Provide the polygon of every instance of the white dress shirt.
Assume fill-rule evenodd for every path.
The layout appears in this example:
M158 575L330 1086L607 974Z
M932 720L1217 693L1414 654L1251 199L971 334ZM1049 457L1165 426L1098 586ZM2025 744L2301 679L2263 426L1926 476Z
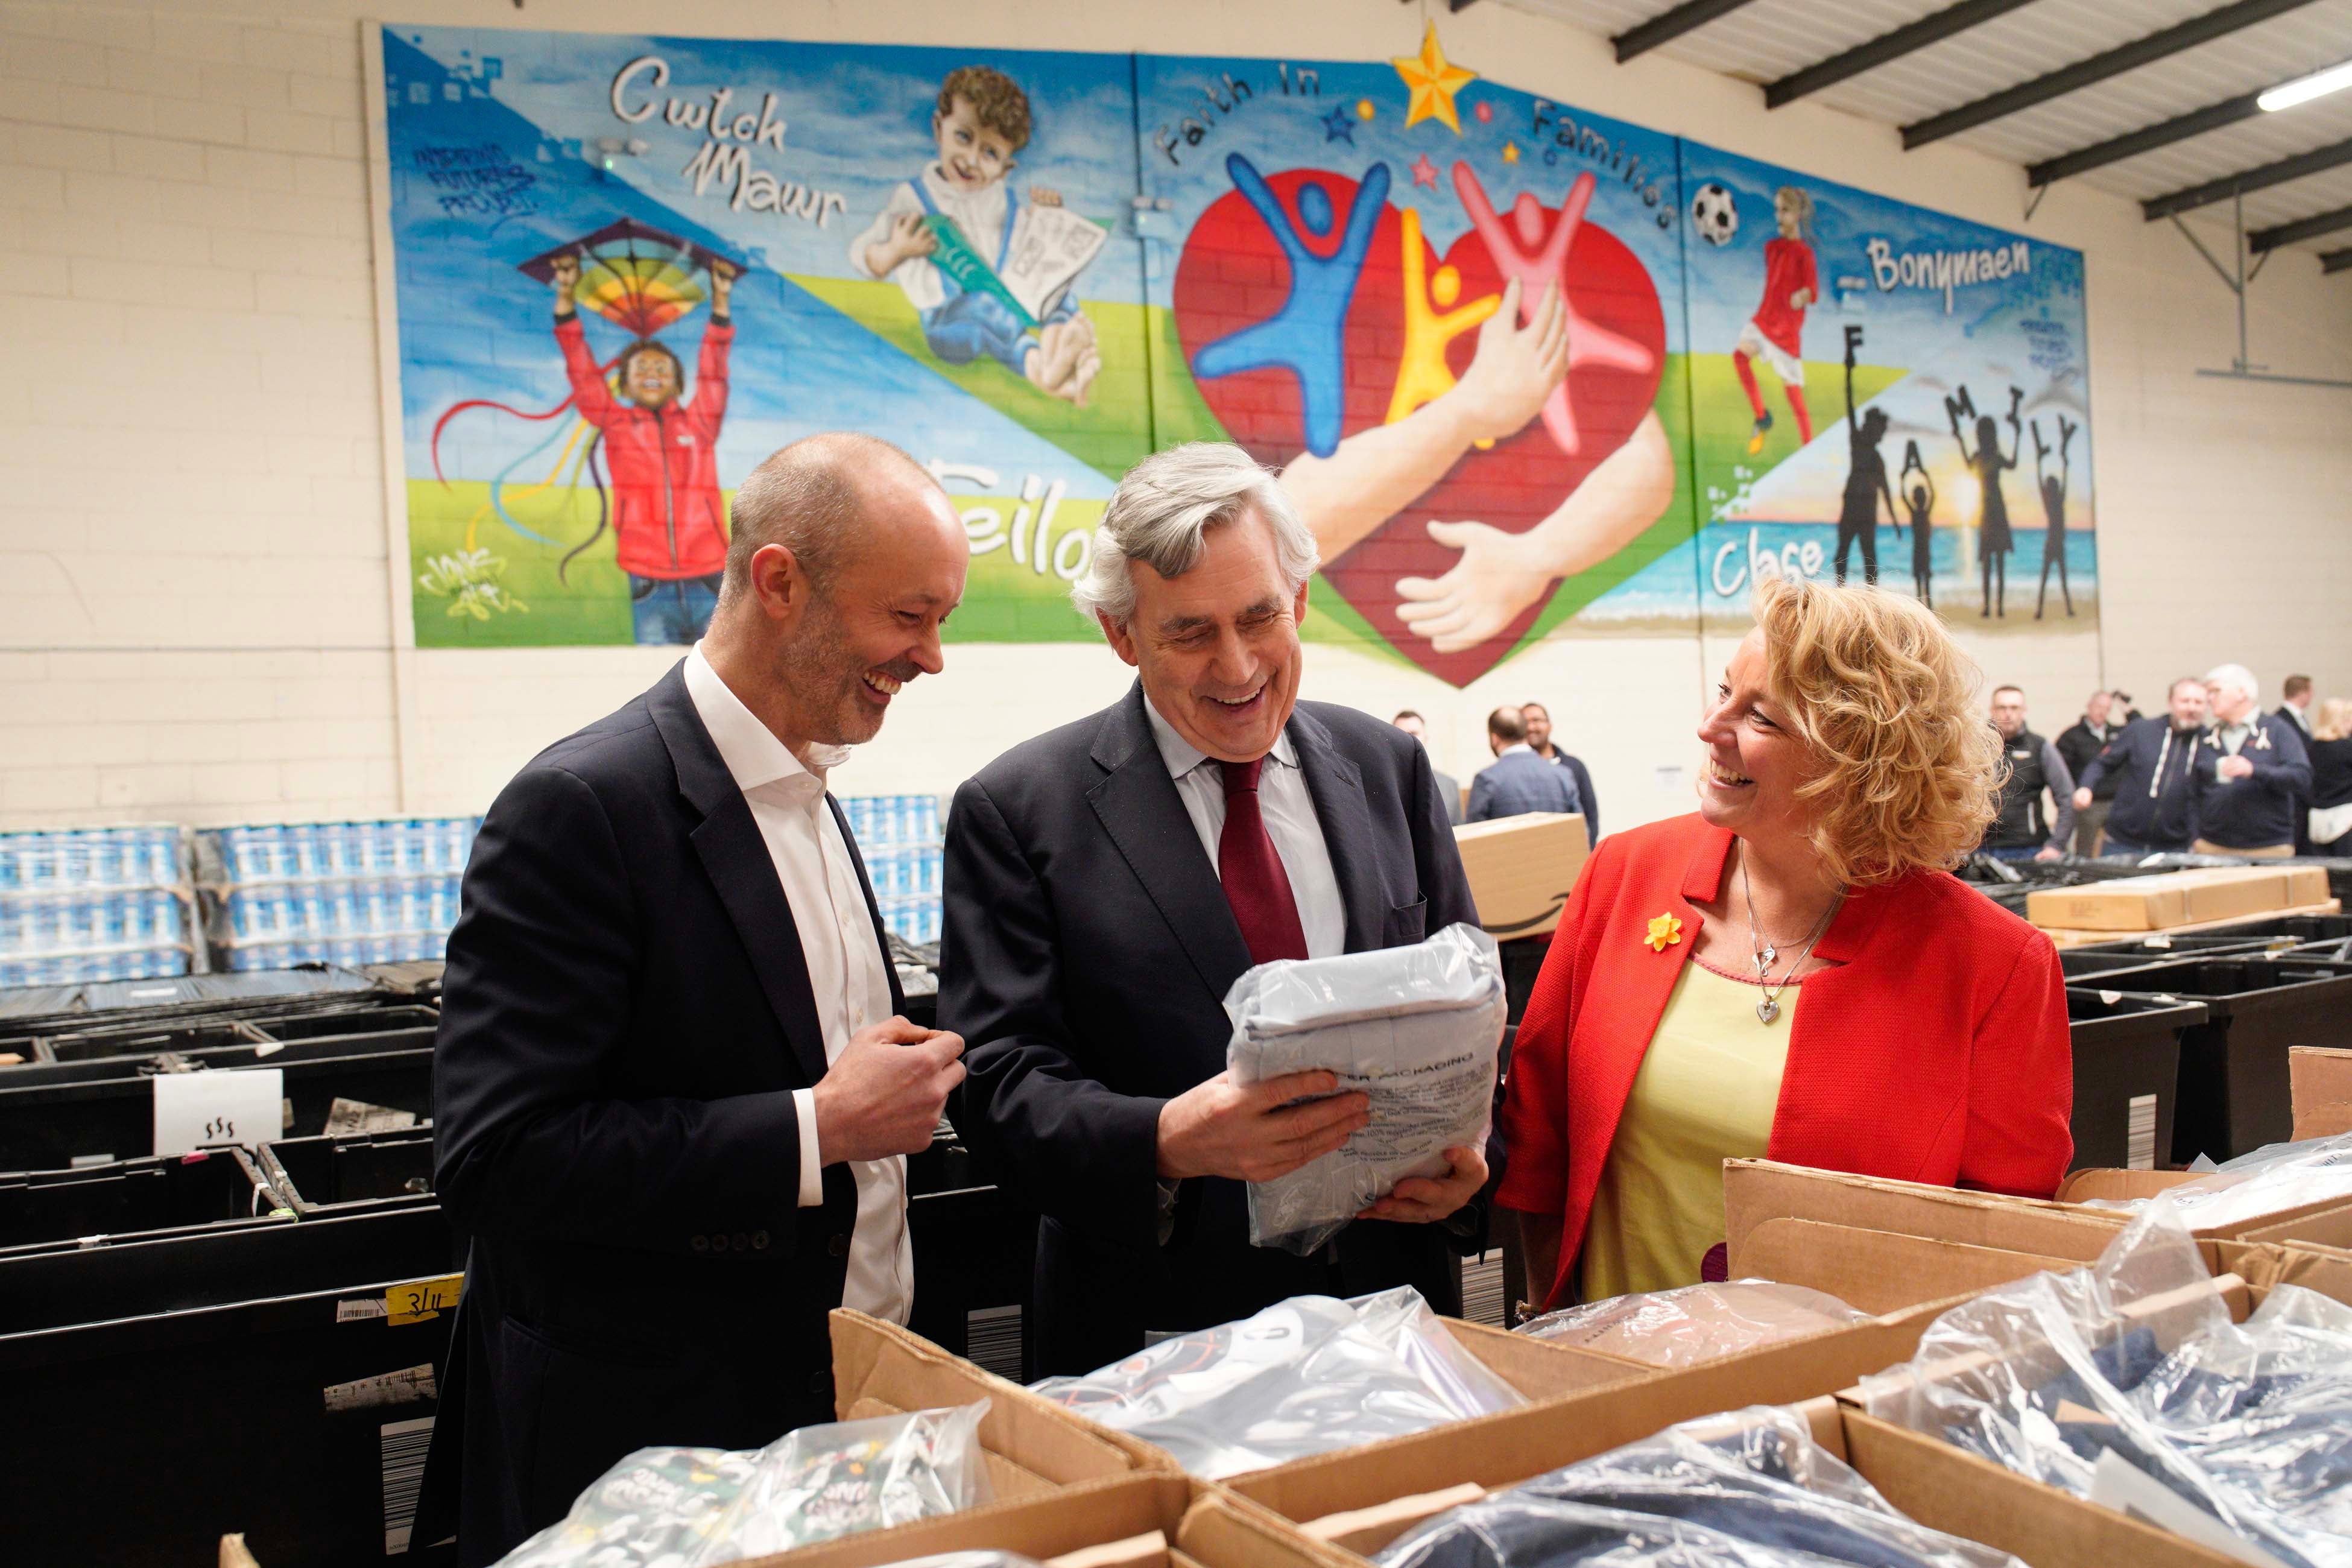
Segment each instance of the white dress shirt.
M1345 910L1328 849L1291 738L1286 729L1278 737L1260 773L1258 790L1261 816L1291 887L1310 958L1333 957L1345 952ZM1160 752L1192 819L1213 869L1217 867L1226 809L1221 765L1180 735L1146 697L1146 710Z
M742 702L710 666L698 643L686 661L684 679L694 708L747 803L772 858L800 938L828 1063L838 1058L854 1033L890 1016L888 978L855 864L825 797L825 772L847 758L847 747L813 747L796 757ZM842 1304L893 1322L905 1323L912 1300L912 1248L906 1218L906 1171L903 1157L848 1162L859 1196ZM800 1134L799 1206L822 1205L822 1167L813 1089L793 1093Z

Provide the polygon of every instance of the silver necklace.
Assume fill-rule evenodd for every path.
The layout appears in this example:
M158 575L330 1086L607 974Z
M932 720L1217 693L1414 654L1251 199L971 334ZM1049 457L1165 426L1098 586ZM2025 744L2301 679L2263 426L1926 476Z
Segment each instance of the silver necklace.
M1769 1026L1780 1016L1780 998L1826 930L1843 903L1843 892L1840 891L1822 917L1777 986L1770 982L1769 970L1780 955L1777 946L1763 937L1756 922L1756 907L1743 854L1738 866L1744 898L1747 903L1754 963L1763 994L1754 1009L1762 1024Z

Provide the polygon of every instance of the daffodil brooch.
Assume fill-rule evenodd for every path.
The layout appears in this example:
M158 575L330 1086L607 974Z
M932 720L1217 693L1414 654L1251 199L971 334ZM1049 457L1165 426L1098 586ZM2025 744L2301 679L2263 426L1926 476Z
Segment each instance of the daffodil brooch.
M1662 952L1670 945L1677 944L1682 941L1683 923L1678 917L1668 913L1656 916L1648 921L1644 942L1654 952Z

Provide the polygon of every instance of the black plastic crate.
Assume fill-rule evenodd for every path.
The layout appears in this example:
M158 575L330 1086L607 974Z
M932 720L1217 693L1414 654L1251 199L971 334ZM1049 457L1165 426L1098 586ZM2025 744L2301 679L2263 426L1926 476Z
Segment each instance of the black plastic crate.
M167 1156L154 1156L76 1169L0 1173L0 1248L138 1233L251 1219L257 1215L257 1171L242 1149L226 1148Z
M112 1064L81 1063L16 1070L35 1077L0 1076L0 1170L37 1170L69 1167L76 1160L128 1159L152 1152L152 1073L133 1058L119 1058ZM313 1041L278 1047L266 1057L254 1046L215 1054L208 1071L249 1067L281 1068L291 1115L280 1136L314 1136L324 1132L336 1099L410 1112L421 1122L432 1119L432 1052L428 1044L415 1043L387 1049L365 1037L349 1041ZM121 1069L103 1078L73 1077L102 1064Z
M263 1145L257 1159L265 1185L301 1219L310 1220L345 1214L376 1212L390 1207L430 1205L433 1202L434 1138L429 1125L417 1130L284 1140Z
M991 1184L953 1131L942 1125L929 1149L908 1158L908 1220L917 1278L908 1327L915 1332L1016 1383L1027 1381L1025 1342L1038 1217Z
M427 1209L173 1237L0 1260L0 1376L7 1380L9 1420L0 1424L0 1466L18 1499L6 1525L11 1562L209 1563L222 1533L238 1530L269 1568L331 1568L383 1561L440 1566L455 1555L417 1542L395 1558L387 1550L408 1512L446 1363L452 1312L394 1324L386 1294L396 1283L457 1272L450 1237L437 1209Z
M347 1037L423 1031L428 1042L438 1023L438 1012L431 1006L403 1003L249 1018L242 1021L267 1039L287 1043L333 1037Z
M379 989L369 976L331 965L313 964L280 970L225 973L89 983L69 985L0 989L0 1042L29 1036L142 1021L171 1020L352 1002Z
M2171 960L2103 974L2096 979L2101 989L2200 1002L2208 1009L2207 1021L2186 1028L2182 1037L2178 1110L2170 1154L2174 1164L2186 1164L2201 1152L2218 1160L2236 1157L2293 1135L2287 1051L2295 1046L2352 1047L2352 964L2315 961L2298 956L2240 955Z
M2164 1001L2107 990L2070 986L2067 994L2074 1070L2074 1104L2071 1119L2075 1166L2152 1169L2171 1158L2184 1031L2207 1020L2208 1009L2199 1002Z

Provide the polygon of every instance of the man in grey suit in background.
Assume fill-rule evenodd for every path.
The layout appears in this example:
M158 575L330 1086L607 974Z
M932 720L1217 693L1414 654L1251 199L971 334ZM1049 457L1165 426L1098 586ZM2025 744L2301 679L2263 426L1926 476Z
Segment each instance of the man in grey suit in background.
M1506 707L1494 710L1487 721L1489 742L1497 760L1474 777L1466 816L1471 823L1532 813L1577 813L1581 807L1571 775L1541 757L1528 744L1526 725L1519 709Z
M1454 778L1435 769L1432 757L1432 776L1443 799L1449 826L1459 826L1464 821L1462 791ZM1393 726L1412 735L1427 749L1426 726L1423 717L1415 710L1404 710L1398 712L1392 720Z

